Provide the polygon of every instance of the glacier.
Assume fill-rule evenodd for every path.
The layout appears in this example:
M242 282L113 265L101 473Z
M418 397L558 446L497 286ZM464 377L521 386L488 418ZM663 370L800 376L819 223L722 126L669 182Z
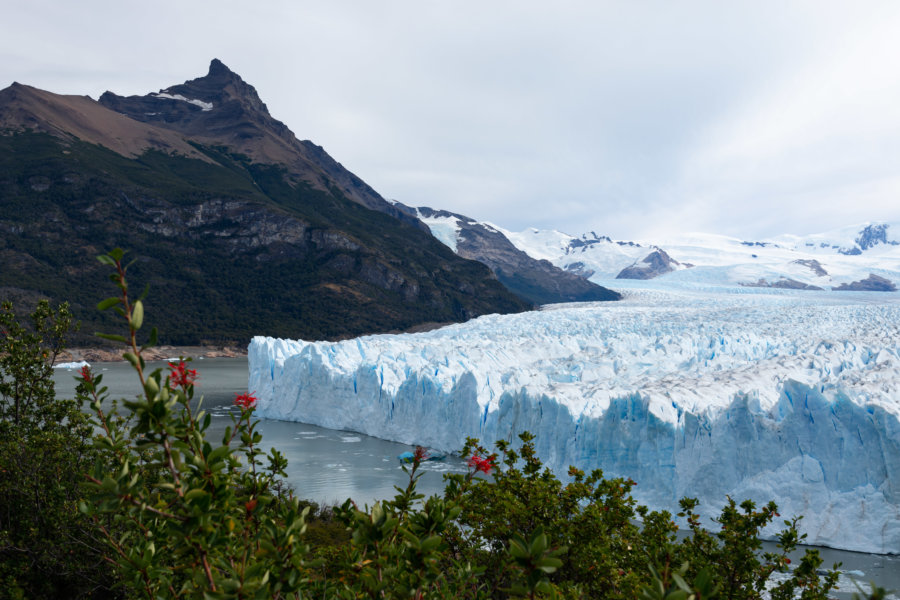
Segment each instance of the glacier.
M721 285L766 286L783 287L787 284L796 283L827 289L863 280L873 274L900 284L900 223L867 222L824 233L803 236L785 235L754 241L707 233L684 233L653 241L618 241L592 232L576 237L558 231L531 229L520 232L513 232L494 226L518 248L533 258L547 260L559 268L590 273L589 281L606 286L624 269L640 262L655 249L662 249L679 264L674 271L660 276L669 285L700 283Z
M460 449L468 435L490 444L527 430L535 434L539 456L561 477L570 465L636 480L635 498L654 508L674 510L681 496L699 497L705 518L715 516L727 497L777 502L782 516L804 515L801 528L812 544L877 553L900 553L900 301L895 294L864 292L819 292L732 287L660 286L651 282L623 282L621 302L552 305L530 313L489 316L423 333L369 336L336 342L311 342L254 337L249 347L249 388L257 394L260 417L304 422L452 452Z

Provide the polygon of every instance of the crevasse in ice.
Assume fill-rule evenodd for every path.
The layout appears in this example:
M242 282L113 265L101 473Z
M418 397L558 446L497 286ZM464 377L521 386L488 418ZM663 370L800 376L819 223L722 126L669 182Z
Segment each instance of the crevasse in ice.
M896 294L774 291L731 289L653 289L652 284L631 283L623 302L555 305L536 312L504 316L494 315L424 333L372 336L332 343L254 338L249 348L250 387L259 397L259 416L310 423L448 451L460 450L467 435L483 440L512 439L524 429L534 433L541 458L562 477L570 465L635 479L637 499L655 508L675 509L681 496L698 497L707 517L716 513L727 497L778 502L782 516L803 515L802 527L810 543L870 552L900 552L900 299Z

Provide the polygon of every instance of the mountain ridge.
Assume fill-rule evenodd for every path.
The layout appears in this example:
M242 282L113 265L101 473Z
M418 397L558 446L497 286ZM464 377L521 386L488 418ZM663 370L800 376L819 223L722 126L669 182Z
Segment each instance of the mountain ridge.
M134 279L151 284L147 307L162 332L162 343L182 344L232 342L260 334L311 339L335 339L465 320L485 313L526 311L531 306L506 290L483 264L460 258L432 237L422 223L400 212L316 145L300 141L279 121L273 120L254 89L216 60L207 75L147 96L124 98L105 93L105 105L83 96L63 96L17 84L0 92L0 291L24 308L37 297L71 301L77 317L85 323L80 344L91 340L89 332L108 329L110 321L93 309L105 277L94 257L116 246L132 250ZM292 164L262 162L252 157L290 147L299 149ZM159 107L142 121L126 115L147 107ZM194 127L207 132L195 139L188 134ZM219 96L209 90L221 86Z
M155 125L181 134L209 145L223 145L258 162L285 165L294 185L303 181L322 192L336 185L346 197L371 209L381 211L417 226L422 227L396 209L371 187L336 161L321 147L308 140L301 140L282 122L272 117L253 86L247 83L218 59L212 59L207 75L142 96L119 96L107 90L98 100L101 105L137 121Z
M602 285L641 265L653 252L663 252L678 264L672 269L657 273L653 276L665 282L678 283L776 287L798 289L832 289L842 291L891 291L900 280L900 224L876 221L847 226L833 231L803 236L786 234L754 241L713 234L693 233L651 242L616 241L592 232L578 237L555 231L532 229L521 232L503 232L518 248L534 257L547 258L560 268L579 273Z
M104 146L124 156L133 158L150 149L171 152L178 152L186 156L207 161L211 160L198 151L181 136L160 128L146 125L109 110L87 96L59 95L15 82L10 86L0 91L0 130L13 131L34 130L69 139L77 139Z

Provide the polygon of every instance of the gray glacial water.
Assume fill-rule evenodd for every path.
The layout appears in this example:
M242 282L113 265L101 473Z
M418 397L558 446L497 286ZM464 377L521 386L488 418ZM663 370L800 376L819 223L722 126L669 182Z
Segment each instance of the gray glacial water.
M332 430L300 423L261 419L258 426L266 451L274 446L289 459L288 480L299 496L321 503L338 504L351 497L360 505L393 496L396 492L394 486L405 487L409 480L396 456L412 450L410 446L351 432ZM230 414L238 414L232 405L236 394L247 392L248 367L246 358L215 358L192 361L189 367L198 370L195 397L203 396L203 406L213 417L209 433L217 440L231 422ZM95 363L94 372L104 375L103 384L109 388L110 398L134 398L140 389L136 376L128 363ZM417 489L428 496L443 490L443 472L465 472L465 462L452 456L443 461L426 463ZM64 397L74 397L76 369L58 369L54 373L58 393ZM148 369L163 368L167 370L165 361L148 362Z

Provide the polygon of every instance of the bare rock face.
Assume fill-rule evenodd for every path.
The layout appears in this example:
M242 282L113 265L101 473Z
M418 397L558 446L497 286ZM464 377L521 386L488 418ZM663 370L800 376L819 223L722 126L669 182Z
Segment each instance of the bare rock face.
M566 265L565 270L576 275L585 279L589 279L595 272L594 270L589 268L582 262L579 261Z
M888 238L889 224L871 224L863 228L855 240L855 245L850 248L839 248L838 252L845 255L860 255L865 251L880 244L889 245L900 245L900 242Z
M815 275L820 276L826 276L829 274L821 265L818 260L812 259L798 259L798 260L791 261L795 264L799 264L808 267Z
M875 224L866 226L855 240L859 248L864 251L879 244L896 245L900 244L900 242L887 239L887 233L889 226L886 224Z
M644 280L651 279L669 272L673 271L679 263L670 257L664 250L657 248L642 260L622 270L616 277L618 279L633 279Z
M832 289L835 291L896 291L897 287L893 282L883 277L871 273L866 279L860 280L847 284L846 283Z
M765 279L759 279L755 284L748 283L740 284L746 287L760 287L786 289L805 290L822 290L823 288L805 283L792 279L783 277L773 282L770 282Z

